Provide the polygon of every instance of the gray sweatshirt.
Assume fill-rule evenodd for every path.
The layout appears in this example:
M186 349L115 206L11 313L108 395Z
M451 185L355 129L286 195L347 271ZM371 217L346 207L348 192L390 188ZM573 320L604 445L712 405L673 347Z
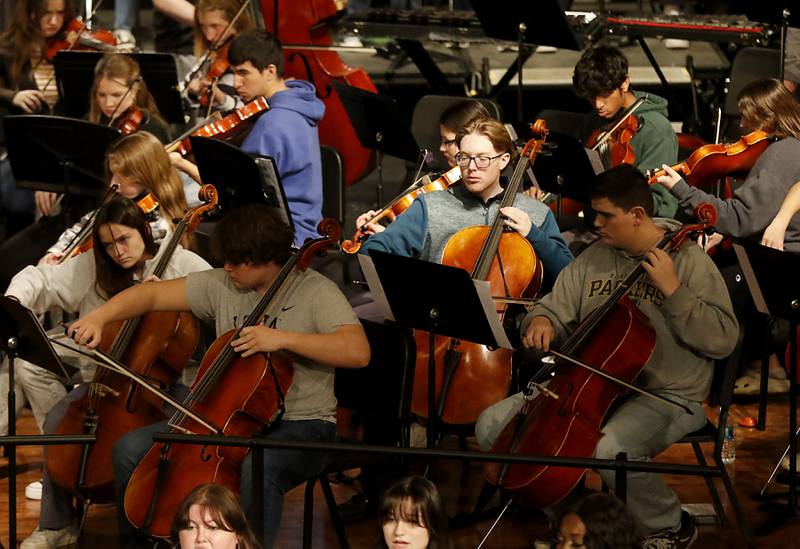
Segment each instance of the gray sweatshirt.
M636 381L638 385L650 390L674 394L691 400L700 401L707 397L713 376L712 359L723 358L731 353L737 340L739 328L724 281L711 259L694 243L688 242L672 256L681 284L673 296L667 297L651 283L645 272L631 288L629 296L648 318L656 333L656 344L650 359ZM642 257L632 257L601 242L597 242L582 253L560 273L551 293L544 296L524 318L521 329L523 333L534 316L547 316L555 328L555 349L588 314L601 305L613 290L641 261ZM671 230L678 226L674 221L658 219L658 225Z
M690 187L684 180L680 180L670 191L679 199L679 208L686 216L692 216L694 208L702 202L709 202L717 208L718 217L715 229L720 233L735 237L760 236L776 215L785 197L792 185L800 180L800 141L793 137L788 137L769 145L756 162L745 181L734 193L734 197L730 199L720 199L695 187ZM800 216L795 216L787 228L784 245L786 250L792 252L800 252Z

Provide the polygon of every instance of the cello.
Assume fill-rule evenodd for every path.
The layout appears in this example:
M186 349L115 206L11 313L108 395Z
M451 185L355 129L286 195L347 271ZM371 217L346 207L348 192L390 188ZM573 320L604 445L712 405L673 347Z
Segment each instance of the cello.
M639 263L616 287L606 300L583 319L559 351L550 350L557 360L553 368L559 368L545 389L541 388L538 396L532 397L532 389L538 387L533 381L526 392L526 401L519 413L505 428L492 447L492 452L583 458L592 457L602 435L600 429L614 401L624 393L624 388L635 390L684 409L681 405L638 388L632 384L650 358L655 348L656 334L646 315L639 309L628 295L645 269ZM490 483L516 493L523 500L541 508L551 506L566 497L583 477L585 469L553 466L492 464L486 466L486 477ZM657 246L669 252L676 250L693 234L704 232L716 222L716 210L708 204L702 204L697 211L700 224L684 226L676 232L665 234Z
M369 76L364 70L346 65L335 51L325 51L333 42L326 22L337 15L335 0L260 0L260 6L266 29L271 31L284 46L285 65L284 76L307 80L315 86L318 97L325 103L325 115L319 125L320 143L336 148L343 157L345 170L344 178L347 185L355 183L369 173L375 165L375 152L362 146L340 99L331 82L335 80L377 94L377 90ZM302 44L303 49L291 47Z
M436 360L445 368L437 368L435 394L439 402L435 418L449 424L473 424L482 410L507 396L511 378L511 351L506 349L489 350L488 346L437 336L434 343ZM537 293L543 278L543 267L529 241L518 233L504 231L504 218L499 210L491 226L467 226L452 236L445 246L441 263L470 271L472 279L489 281L493 295L513 298L532 297ZM527 143L505 189L500 208L511 206L517 195L527 167L544 145L548 131L544 120L539 119L531 128L535 137ZM428 417L428 385L429 333L416 330L417 356L411 411L418 417ZM502 318L508 305L499 301L497 311ZM458 395L458 399L448 398L452 393Z
M94 502L113 501L113 471L111 467L111 450L118 439L128 432L164 420L161 401L155 399L120 374L99 367L85 396L70 403L69 409L53 434L71 434L84 433L95 434L96 440L92 445L73 445L53 446L46 452L46 465L50 476L55 484ZM111 324L105 327L100 348L116 360L163 389L175 382L194 351L199 338L199 328L196 320L190 313L152 312L141 317ZM178 244L186 232L193 231L208 212L214 210L217 204L217 191L212 185L206 185L200 189L200 197L204 203L188 211L177 226L153 272L158 278L163 275Z
M279 419L284 409L284 398L292 383L294 372L290 357L283 353L259 353L242 358L229 343L238 337L242 329L261 323L268 308L295 272L305 270L318 252L338 243L340 233L337 222L324 218L318 229L325 237L308 242L283 265L272 284L239 328L231 330L217 338L203 357L197 377L183 405L215 427L210 430L181 412L176 413L169 422L174 432L201 434L222 434L230 436L252 436ZM124 513L132 524L156 537L170 537L172 520L185 496L197 485L205 483L223 484L238 494L241 468L249 449L242 447L204 446L185 444L176 445L157 443L148 452L133 472L125 492Z

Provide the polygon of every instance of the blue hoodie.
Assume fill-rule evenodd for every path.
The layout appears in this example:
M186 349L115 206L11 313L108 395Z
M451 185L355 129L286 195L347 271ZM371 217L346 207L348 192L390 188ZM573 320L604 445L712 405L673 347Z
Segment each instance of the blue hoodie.
M246 152L272 157L276 164L288 203L295 230L295 244L299 246L308 238L319 238L316 228L322 217L322 175L319 139L317 126L324 114L324 104L316 97L314 85L302 80L291 80L286 82L288 89L274 94L268 100L270 109L257 120L252 130L244 141L241 148Z

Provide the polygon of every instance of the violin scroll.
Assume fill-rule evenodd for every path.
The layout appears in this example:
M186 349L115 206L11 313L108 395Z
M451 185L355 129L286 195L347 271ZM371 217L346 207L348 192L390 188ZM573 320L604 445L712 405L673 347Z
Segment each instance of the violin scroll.
M208 212L216 210L218 203L218 193L215 187L210 184L205 184L199 189L198 196L203 203L190 210L187 213L188 220L187 225L187 230L193 232Z
M670 251L680 248L688 237L692 235L705 232L716 224L717 218L717 212L715 207L709 203L702 203L697 206L694 212L699 221L698 223L685 225L674 234L667 245L667 250Z
M317 230L323 237L312 240L307 240L298 252L299 256L296 265L299 270L303 271L307 269L313 257L319 254L327 249L335 246L339 241L341 230L337 221L331 218L323 218L318 225Z

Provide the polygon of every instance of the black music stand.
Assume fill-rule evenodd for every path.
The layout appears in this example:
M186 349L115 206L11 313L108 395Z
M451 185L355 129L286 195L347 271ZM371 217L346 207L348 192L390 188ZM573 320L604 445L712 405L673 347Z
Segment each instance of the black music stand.
M89 111L91 89L93 84L95 67L103 54L98 52L79 52L61 50L53 60L59 92L63 102L65 115L82 119ZM172 55L164 53L136 53L128 54L139 64L142 77L155 101L162 117L170 123L185 124L182 101L178 91L177 70L175 59Z
M279 218L291 227L294 233L294 223L290 214L290 210L278 172L273 159L267 156L250 154L224 141L212 138L192 136L190 140L194 157L203 182L215 186L219 194L220 215L224 216L248 204L254 203L265 204L275 209Z
M387 317L403 327L427 331L429 335L428 384L428 418L427 429L428 447L432 448L436 440L439 418L443 410L449 382L459 363L454 364L444 374L441 394L437 405L435 395L435 336L440 335L485 345L489 347L513 349L506 335L496 311L488 285L485 281L474 281L468 272L459 268L392 254L376 250L370 250L369 259L359 254L359 260L373 296ZM424 285L409 285L408 280L426 280Z
M122 135L118 129L70 118L38 115L16 115L3 118L9 160L18 187L62 193L67 197L66 206L71 195L98 197L104 193L106 186L105 164L106 150ZM67 222L71 222L69 212L65 211Z
M383 174L382 163L384 153L411 162L415 162L420 155L420 149L410 130L410 123L402 113L394 99L388 96L365 91L359 88L333 81L333 85L340 98L362 146L378 151L378 165L377 208L383 204Z
M790 321L789 346L790 351L789 358L790 401L789 418L789 452L788 499L786 504L770 509L770 519L759 529L759 535L769 532L788 519L798 517L797 484L797 390L797 365L798 353L797 328L800 323L800 289L797 285L797 279L800 274L800 255L780 251L753 243L734 244L738 259L755 304L759 312Z
M0 348L8 357L8 427L8 436L16 436L16 415L15 410L16 396L14 386L15 359L20 358L43 368L63 378L65 383L77 369L66 365L57 356L44 331L34 314L15 299L7 296L0 296ZM16 547L16 447L6 447L9 463L9 547Z
M596 175L604 170L596 152L587 149L574 137L556 132L550 132L542 151L538 153L532 166L532 170L541 188L546 191L556 194L558 198L557 218L560 218L562 195L588 205L590 193Z

